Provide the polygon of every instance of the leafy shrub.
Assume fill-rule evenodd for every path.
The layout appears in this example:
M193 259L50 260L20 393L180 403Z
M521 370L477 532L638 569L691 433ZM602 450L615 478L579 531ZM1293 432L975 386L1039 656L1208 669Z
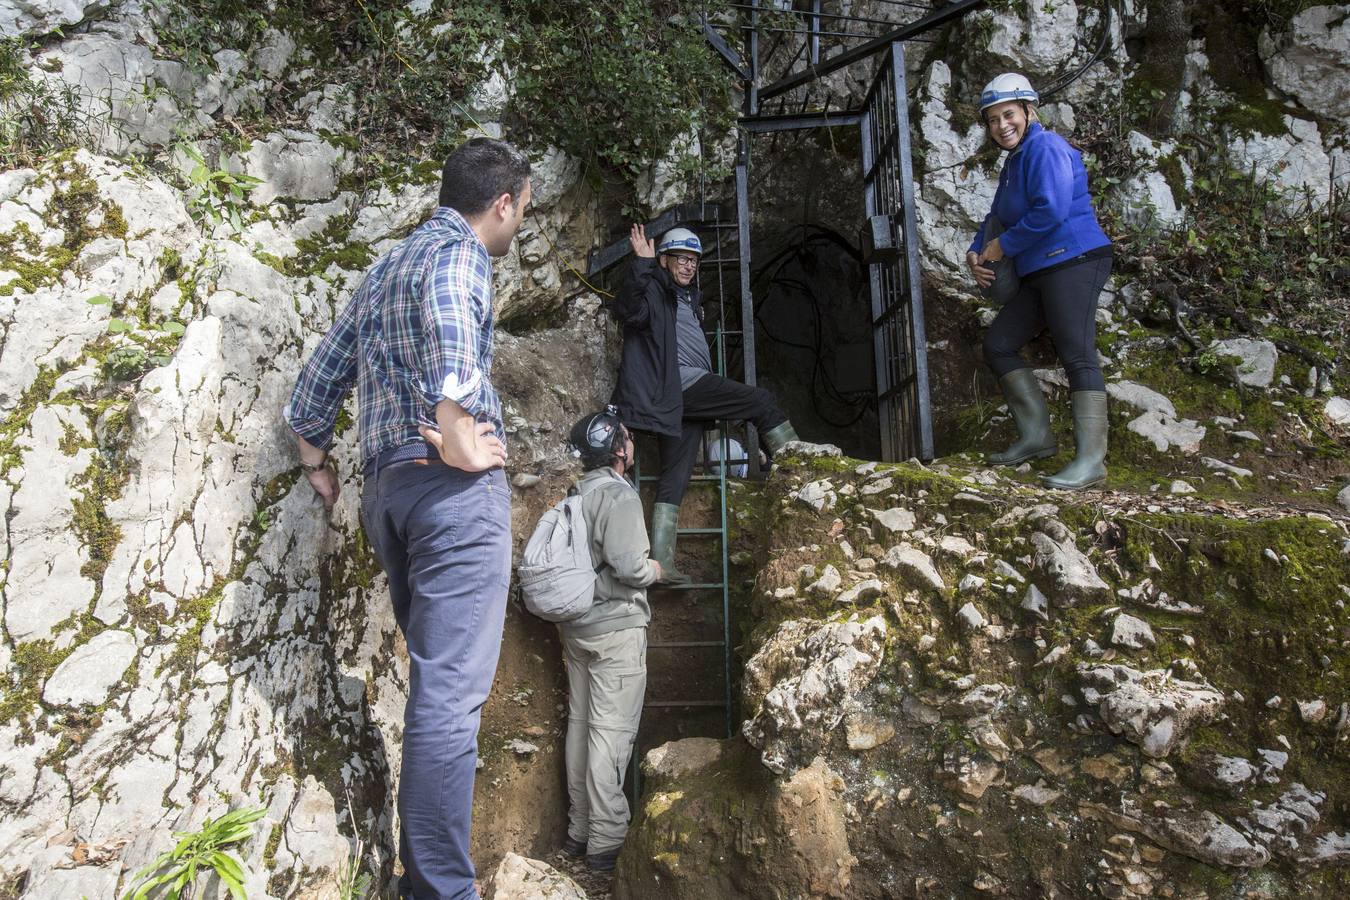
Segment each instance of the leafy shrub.
M32 73L28 68L27 47L19 38L0 39L0 170L35 164L45 155L72 145L83 130L84 118L73 90L58 81L49 81Z

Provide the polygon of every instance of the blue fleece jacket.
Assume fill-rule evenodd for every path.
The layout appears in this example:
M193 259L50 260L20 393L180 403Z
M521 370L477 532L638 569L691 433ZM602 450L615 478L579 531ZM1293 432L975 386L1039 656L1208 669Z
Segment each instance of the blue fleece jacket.
M1097 222L1088 191L1086 171L1079 153L1061 137L1032 121L1021 144L1008 157L1004 164L990 217L976 234L970 249L978 253L984 246L984 234L991 216L996 216L1006 227L999 241L1006 257L1013 259L1019 277L1072 259L1085 252L1111 244Z

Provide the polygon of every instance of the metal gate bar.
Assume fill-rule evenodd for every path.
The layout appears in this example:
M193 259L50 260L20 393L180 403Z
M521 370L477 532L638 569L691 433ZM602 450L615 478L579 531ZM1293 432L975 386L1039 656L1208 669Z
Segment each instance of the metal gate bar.
M903 44L897 41L892 44L868 93L860 124L865 211L868 217L886 216L900 252L895 262L872 262L869 267L879 419L883 456L888 462L914 457L926 460L934 458L924 321Z

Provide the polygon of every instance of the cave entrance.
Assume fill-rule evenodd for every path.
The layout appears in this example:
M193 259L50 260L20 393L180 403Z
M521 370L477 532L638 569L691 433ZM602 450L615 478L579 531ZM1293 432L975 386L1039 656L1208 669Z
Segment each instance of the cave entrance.
M837 443L854 455L883 460L932 459L934 454L905 71L905 44L984 5L984 0L891 4L895 18L857 16L840 3L837 13L818 0L808 4L746 0L734 16L704 17L703 28L709 43L742 81L744 98L735 168L735 206L708 200L702 179L698 202L667 210L646 225L649 235L680 225L694 230L716 249L703 256L699 279L706 300L716 312L718 347L724 373L751 385L759 384L761 369L769 386L780 388L800 435L809 440ZM764 252L765 243L752 240L750 158L756 136L841 127L857 130L862 201L857 211L856 274L836 252L849 246L848 236L824 227L795 236L796 250L783 256L771 246L764 264L754 265L751 252ZM831 90L813 91L823 77L863 61L876 61L869 88L856 108L831 110ZM591 256L588 275L598 275L628 255L627 239L620 237ZM748 426L743 439L751 474L758 474L758 438ZM866 285L864 307L858 309L859 279ZM775 223L758 219L760 229L775 231Z

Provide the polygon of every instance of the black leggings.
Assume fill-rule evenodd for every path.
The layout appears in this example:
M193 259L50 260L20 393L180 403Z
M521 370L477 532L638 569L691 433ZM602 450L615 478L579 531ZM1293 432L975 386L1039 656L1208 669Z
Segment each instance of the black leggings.
M1109 256L1084 261L1043 273L1034 273L1023 279L1018 294L1000 310L985 336L983 348L986 361L1000 378L1018 369L1029 367L1019 351L1048 326L1058 356L1065 368L1072 391L1105 391L1105 382L1099 365L1095 337L1095 323L1098 297L1111 271L1112 260Z
M707 374L683 391L683 412L682 431L679 436L658 436L662 468L655 500L660 503L680 504L689 483L704 429L708 422L719 419L749 420L762 433L788 420L773 395L761 388L749 386L714 374Z

